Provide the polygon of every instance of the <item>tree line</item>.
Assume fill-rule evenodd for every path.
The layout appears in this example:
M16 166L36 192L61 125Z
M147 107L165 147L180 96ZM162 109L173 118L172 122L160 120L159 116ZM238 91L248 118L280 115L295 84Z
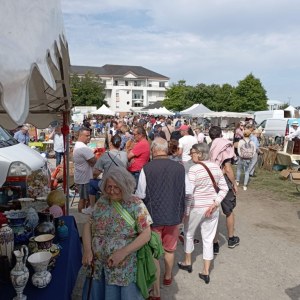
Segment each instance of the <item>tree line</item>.
M255 78L252 74L248 74L243 80L239 81L236 87L226 84L220 85L216 84L206 85L201 83L194 86L186 85L186 80L181 80L177 83L170 86L167 90L165 99L162 104L167 108L174 111L180 111L197 103L201 103L213 111L224 111L241 112L265 110L268 108L267 103L268 98L267 97L266 92L259 79Z

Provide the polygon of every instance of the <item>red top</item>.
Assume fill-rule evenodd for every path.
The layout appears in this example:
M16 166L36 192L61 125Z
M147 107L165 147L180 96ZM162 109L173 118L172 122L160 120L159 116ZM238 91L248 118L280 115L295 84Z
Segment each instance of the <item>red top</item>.
M131 151L136 156L131 159L130 164L128 168L128 171L133 172L140 171L146 163L148 163L150 156L150 147L149 143L146 139L142 139L142 140L135 144L135 145Z

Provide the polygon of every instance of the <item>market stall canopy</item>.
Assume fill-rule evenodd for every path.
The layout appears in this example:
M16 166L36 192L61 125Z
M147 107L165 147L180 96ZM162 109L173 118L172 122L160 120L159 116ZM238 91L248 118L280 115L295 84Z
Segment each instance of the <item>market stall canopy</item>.
M108 108L104 103L98 110L94 111L91 112L91 114L99 115L114 116L115 114L115 112L114 112Z
M212 111L202 104L194 104L193 106L186 110L180 112L181 115L188 115L194 117L198 116L202 116L204 113L208 113L212 112Z
M205 113L204 112L203 117L208 118L218 118L216 117L225 118L253 118L253 114L247 113L231 112L223 111L221 112L213 112Z
M199 105L197 104L193 104L192 106L186 109L181 111L180 114L183 114L191 110L197 106Z
M174 115L174 113L166 108L167 107L162 107L160 108L150 109L149 112L150 115Z
M62 112L70 111L71 103L69 81L69 67L70 63L67 42L65 38L60 0L21 0L15 1L1 0L0 21L1 32L0 40L0 125L10 129L28 122L39 128L46 128L52 120L62 119Z

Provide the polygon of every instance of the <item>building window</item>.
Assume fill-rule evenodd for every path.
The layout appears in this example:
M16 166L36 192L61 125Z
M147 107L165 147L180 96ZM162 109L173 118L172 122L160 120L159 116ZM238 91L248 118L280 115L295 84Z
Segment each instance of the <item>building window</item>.
M119 97L119 92L116 92L116 97Z
M115 80L114 83L115 86L118 86L118 80Z
M127 105L130 105L130 103L131 102L127 101Z
M127 95L128 94L131 92L127 91Z
M134 103L134 107L141 107L141 104L139 103Z
M125 86L128 86L128 81L125 81Z
M159 82L159 87L165 87L165 82Z

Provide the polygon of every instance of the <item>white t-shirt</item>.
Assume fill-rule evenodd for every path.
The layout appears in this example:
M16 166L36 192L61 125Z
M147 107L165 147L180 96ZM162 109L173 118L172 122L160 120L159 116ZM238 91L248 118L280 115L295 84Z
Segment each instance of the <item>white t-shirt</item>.
M89 180L93 178L93 168L89 165L88 160L92 159L94 156L93 150L88 147L87 145L82 142L77 141L74 148L73 152L74 170L74 180L76 184L84 184L89 183Z
M197 136L198 143L203 143L204 141L205 136L201 131Z
M178 142L179 142L179 146L178 147L183 150L182 157L182 161L185 162L190 160L191 158L190 154L189 156L190 150L194 144L197 144L198 142L196 137L190 135L186 135L181 138L180 138Z
M54 146L54 151L59 152L64 152L64 146L63 135L61 134L54 134L53 140Z

